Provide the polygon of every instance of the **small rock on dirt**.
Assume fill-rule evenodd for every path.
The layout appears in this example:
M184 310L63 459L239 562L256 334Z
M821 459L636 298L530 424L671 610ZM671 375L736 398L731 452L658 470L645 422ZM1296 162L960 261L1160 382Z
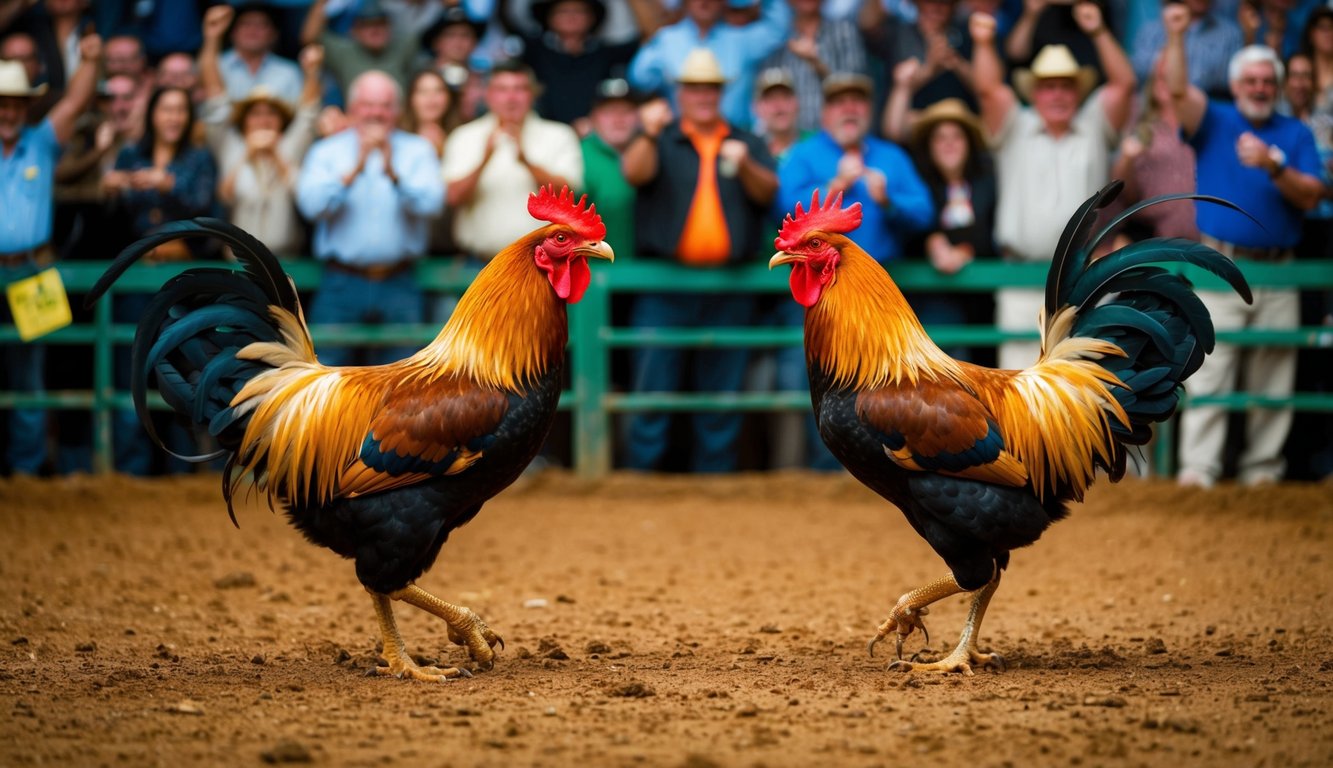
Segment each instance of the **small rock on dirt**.
M640 681L633 681L628 683L615 686L610 689L609 693L614 696L628 698L645 698L655 696L656 692L652 687Z
M312 763L312 756L308 749L301 743L290 740L285 740L280 742L272 748L261 753L261 759L266 763L272 764L289 763Z
M201 716L205 714L204 710L201 705L194 701L189 699L184 699L166 708L166 711L175 714Z
M243 571L236 571L228 574L214 581L214 587L220 590L242 588L248 588L256 586L256 580L252 573Z
M1167 653L1167 648L1164 641L1160 638L1154 637L1148 639L1145 645L1145 651L1149 654L1163 654Z

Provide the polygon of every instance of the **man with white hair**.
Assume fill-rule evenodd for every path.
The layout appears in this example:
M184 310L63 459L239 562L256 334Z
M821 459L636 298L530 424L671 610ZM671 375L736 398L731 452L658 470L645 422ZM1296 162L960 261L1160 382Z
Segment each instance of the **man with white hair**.
M1284 69L1275 52L1264 46L1247 46L1232 57L1227 74L1235 104L1212 101L1197 87L1189 84L1184 39L1190 20L1188 8L1171 3L1162 9L1167 38L1164 53L1166 76L1182 129L1197 151L1197 192L1227 199L1249 213L1248 217L1217 205L1197 204L1197 221L1203 243L1240 262L1288 262L1301 235L1303 214L1315 206L1324 192L1317 149L1311 132L1299 119L1275 113ZM1220 344L1191 379L1189 391L1198 397L1232 392L1239 368L1247 391L1278 399L1291 395L1294 385L1297 355L1292 348L1266 347L1243 351L1234 345ZM1209 488L1221 475L1227 418L1223 408L1208 406L1185 409L1181 420L1180 483ZM1218 330L1295 327L1299 321L1298 293L1294 290L1257 288L1251 306L1228 290L1198 291ZM1247 485L1280 481L1285 469L1282 450L1291 425L1291 408L1255 409L1247 413L1247 440L1239 462L1239 479ZM1200 287L1217 284L1193 275Z
M308 315L311 325L357 323L418 323L424 320L424 297L412 267L426 251L431 218L440 215L444 201L444 186L435 149L428 140L395 128L401 110L402 92L393 77L375 69L357 77L349 88L348 117L351 128L314 143L306 157L297 184L297 206L303 215L314 222L314 255L325 264L325 273ZM406 357L415 350L410 347L384 347L366 351L363 364L387 363ZM327 365L355 364L351 348L324 347L319 357Z

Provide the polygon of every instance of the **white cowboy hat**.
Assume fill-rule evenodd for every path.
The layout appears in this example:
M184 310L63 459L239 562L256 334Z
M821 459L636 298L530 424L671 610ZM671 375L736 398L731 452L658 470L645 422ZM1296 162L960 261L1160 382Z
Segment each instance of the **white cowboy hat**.
M697 48L690 51L683 63L680 73L676 78L676 82L682 84L697 84L722 85L728 82L722 71L718 60L710 50L705 48Z
M1052 44L1042 48L1031 64L1030 68L1016 69L1013 74L1013 88L1026 101L1031 102L1031 97L1036 81L1041 79L1062 78L1069 78L1075 81L1079 94L1080 101L1089 94L1096 84L1098 75L1093 68L1079 65L1068 47L1061 44Z
M30 86L25 68L20 62L0 60L0 96L17 97L29 97L42 95L47 89L47 84L42 84L34 88Z

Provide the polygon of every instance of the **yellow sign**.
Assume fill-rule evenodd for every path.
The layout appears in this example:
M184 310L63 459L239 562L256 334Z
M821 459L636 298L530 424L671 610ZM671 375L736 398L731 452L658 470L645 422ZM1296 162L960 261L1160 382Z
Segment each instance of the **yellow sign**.
M6 286L6 294L10 310L21 339L26 342L72 324L72 314L62 279L55 268L49 268L33 276L13 282Z

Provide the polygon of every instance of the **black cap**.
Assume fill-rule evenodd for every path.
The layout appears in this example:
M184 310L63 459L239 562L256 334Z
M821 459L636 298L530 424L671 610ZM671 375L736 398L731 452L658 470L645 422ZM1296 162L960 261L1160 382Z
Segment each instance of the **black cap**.
M625 78L611 78L600 81L597 85L594 92L593 105L595 107L608 102L618 100L626 101L632 104L637 104L640 100L639 94L635 92Z
M479 41L485 32L485 23L472 19L460 5L446 7L441 14L421 35L421 45L428 50L433 49L434 40L448 27L458 25L465 25L472 28L476 37Z

